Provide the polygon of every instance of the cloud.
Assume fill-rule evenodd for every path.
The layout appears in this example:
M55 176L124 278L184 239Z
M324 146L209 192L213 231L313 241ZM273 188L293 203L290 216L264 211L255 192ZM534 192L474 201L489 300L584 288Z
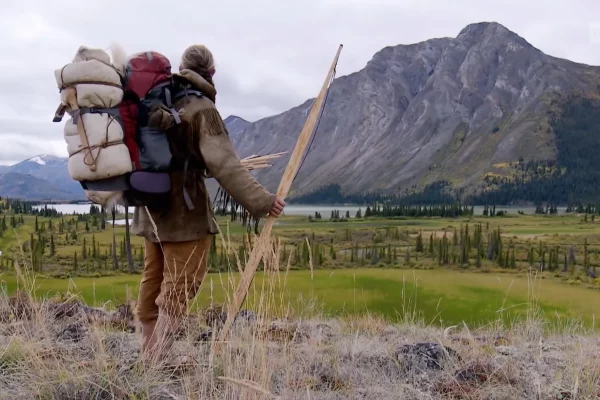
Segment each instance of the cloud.
M414 43L436 37L455 37L467 24L484 21L498 21L548 54L594 65L600 64L600 25L592 18L600 13L600 4L595 0L564 1L560 0L509 0L489 3L478 0L420 0L318 0L292 1L260 0L255 1L227 0L209 3L190 0L180 0L169 4L154 0L106 0L99 2L25 0L4 5L0 21L0 71L0 165L43 153L66 155L61 125L50 122L59 99L53 71L61 67L71 59L79 45L107 48L112 41L120 42L129 53L150 49L162 52L169 57L176 70L180 53L190 44L203 43L210 47L216 58L217 105L224 118L232 113L252 121L284 111L316 96L339 43L346 45L338 66L338 76L361 70L376 52L386 46Z

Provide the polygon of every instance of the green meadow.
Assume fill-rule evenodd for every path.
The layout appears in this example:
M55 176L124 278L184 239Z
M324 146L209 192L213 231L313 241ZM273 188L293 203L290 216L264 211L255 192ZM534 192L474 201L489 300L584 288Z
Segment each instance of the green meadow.
M600 222L592 215L565 213L557 215L509 215L494 217L478 215L449 218L433 217L351 217L335 220L288 216L278 219L273 231L278 257L272 268L280 271L275 274L256 274L246 308L263 307L261 294L269 293L270 307L277 307L281 313L338 315L370 312L392 320L422 318L428 323L443 326L464 323L478 325L499 321L509 322L541 312L551 320L558 322L571 318L579 318L593 326L600 304L600 278L592 277L600 265ZM126 252L125 227L101 224L98 216L80 215L47 216L24 214L18 216L23 222L4 230L0 238L0 281L6 293L11 294L18 288L46 297L67 292L80 296L89 304L97 306L119 304L136 297L143 267L143 239L132 235L130 245L133 263L129 264ZM248 257L254 238L239 222L219 217L222 234L216 237L210 255L210 271L192 307L226 303L234 289L238 268L236 260ZM17 280L16 268L27 276L26 282ZM0 216L12 218L10 210Z
M565 284L555 279L509 273L484 273L443 270L340 269L332 270L281 272L269 275L262 272L257 274L250 291L247 308L257 307L263 293L272 293L275 310L283 312L289 304L292 314L314 313L334 316L367 312L381 315L391 320L422 318L428 323L443 326L466 323L470 326L478 326L500 320L507 322L525 318L533 312L541 311L549 320L557 321L575 318L584 320L588 325L593 324L600 304L600 291ZM4 289L10 293L17 289L34 291L36 296L44 298L67 292L80 297L90 305L101 306L120 304L137 296L140 275L122 275L110 277L61 279L40 277L28 279L26 283L19 282L14 274L4 274L0 279ZM221 304L233 290L238 273L209 273L192 307L205 307L211 304Z

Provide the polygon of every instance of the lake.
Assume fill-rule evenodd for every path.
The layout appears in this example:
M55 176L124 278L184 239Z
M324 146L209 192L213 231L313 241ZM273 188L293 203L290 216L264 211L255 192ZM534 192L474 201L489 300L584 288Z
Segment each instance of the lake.
M345 216L347 211L353 218L360 207L364 215L365 206L349 205L330 205L332 204L314 205L291 204L285 207L284 215L289 216L314 216L316 211L322 214L323 219L330 219L332 211L336 210L340 212L340 216ZM53 208L62 213L67 214L80 213L78 214L89 213L91 203L81 203L79 204L47 204L48 208ZM520 210L526 214L535 214L535 207L529 206L518 207L512 206L497 206L495 210L504 210L509 214L517 214ZM475 215L482 215L484 208L483 206L475 206L474 211ZM566 207L558 207L558 213L565 213ZM46 205L42 204L33 207L38 208L42 208ZM124 220L118 220L116 224L124 224ZM124 208L120 206L120 212L124 213ZM133 208L130 206L130 214L133 214Z
M353 218L360 207L362 208L363 214L366 207L353 206L319 205L288 205L285 209L285 215L290 216L306 216L310 215L314 216L316 211L322 214L323 219L330 219L332 210L338 210L343 217L348 211ZM47 207L55 209L59 212L66 214L72 214L77 213L81 214L89 212L91 204L48 204ZM34 206L36 208L42 208L47 205L42 204ZM120 207L119 212L124 213L126 208ZM130 214L133 214L134 207L129 207Z

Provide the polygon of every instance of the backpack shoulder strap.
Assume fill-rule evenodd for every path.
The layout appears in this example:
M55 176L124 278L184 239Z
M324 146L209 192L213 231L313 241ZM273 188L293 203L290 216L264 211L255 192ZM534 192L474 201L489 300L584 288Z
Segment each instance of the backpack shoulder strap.
M201 98L206 96L200 91L195 89L192 89L185 87L179 91L175 93L173 100L176 101L184 97L188 97L190 95L194 95Z
M195 88L188 79L178 74L173 74L173 80L175 89L174 91L173 100L174 102L184 97L189 97L187 96L193 95L201 98L206 96L203 92Z

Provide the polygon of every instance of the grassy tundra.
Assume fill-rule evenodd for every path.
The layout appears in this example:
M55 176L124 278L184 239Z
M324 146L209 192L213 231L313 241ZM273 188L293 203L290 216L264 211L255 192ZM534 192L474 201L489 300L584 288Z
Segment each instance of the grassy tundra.
M228 342L216 343L217 332L224 320L222 309L193 303L168 362L147 367L139 362L140 347L134 318L128 302L117 307L90 307L67 289L69 280L51 279L39 281L36 275L17 267L19 293L0 295L0 400L9 399L319 399L600 399L600 343L593 323L570 317L551 318L542 301L569 312L597 302L598 292L523 273L487 273L442 269L355 269L292 271L276 257L268 257L263 272L255 278L247 306L255 311L239 314ZM232 295L236 277L234 273L210 274L200 297L218 303ZM73 278L70 289L100 295L110 281L123 283L136 276L97 277L95 290L91 278ZM451 304L448 320L432 320L424 316L429 308L426 291L446 293L435 308L436 312ZM392 322L367 311L368 307L387 309L386 299L396 293L398 316ZM335 307L344 304L337 316L331 315L318 300L320 296ZM461 323L476 312L486 316L486 324ZM506 319L508 310L519 307L521 312ZM6 275L8 284L14 288L16 278ZM524 296L511 300L513 288ZM274 244L273 253L281 253L282 246ZM493 296L505 292L505 300ZM289 294L303 292L302 298ZM497 305L496 313L486 312Z
M596 223L594 216L581 214L555 215L512 215L501 217L470 216L453 218L342 218L329 220L301 217L283 217L277 223L274 233L278 246L278 264L287 270L286 300L298 309L303 298L317 302L327 315L375 313L394 321L416 311L428 323L443 326L464 322L473 325L485 324L500 317L507 321L523 316L528 302L534 299L550 320L557 321L570 317L580 318L590 326L594 325L600 297L600 279L589 277L600 263L600 222ZM7 294L12 294L19 286L14 270L14 261L35 278L32 293L42 297L66 292L75 293L91 305L116 306L136 297L143 257L143 243L140 237L131 236L132 266L128 265L125 228L117 224L114 230L116 266L113 259L113 230L109 220L102 223L100 215L46 217L20 214L24 222L6 230L0 238L0 280ZM211 271L194 306L198 308L226 301L226 293L237 278L237 261L244 263L254 240L239 223L219 218L223 234L215 239L211 256ZM0 218L12 218L6 211ZM492 249L498 240L500 249Z
M254 280L245 308L253 311L240 315L226 344L214 342L224 316L219 306L228 301L254 241L241 226L220 220L224 234L215 240L211 255L212 271L193 303L170 360L152 368L140 364L137 328L129 300L135 298L140 271L141 239L131 237L133 266L127 264L124 227L114 228L116 266L113 262L113 230L90 216L39 217L21 214L22 223L4 230L0 243L2 249L0 307L0 399L351 399L600 399L600 350L595 319L600 298L598 281L588 276L598 263L600 228L591 216L571 215L440 218L355 218L339 221L286 217L277 222L272 251Z

